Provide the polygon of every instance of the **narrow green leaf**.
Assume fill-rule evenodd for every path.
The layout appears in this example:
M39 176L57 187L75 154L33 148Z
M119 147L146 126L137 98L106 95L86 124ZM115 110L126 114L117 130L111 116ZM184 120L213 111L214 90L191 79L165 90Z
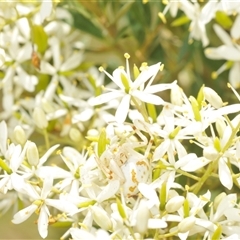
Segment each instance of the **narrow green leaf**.
M81 14L80 12L70 11L73 17L74 21L74 27L83 31L90 34L91 35L101 39L103 38L103 35L102 30L95 25L92 20Z

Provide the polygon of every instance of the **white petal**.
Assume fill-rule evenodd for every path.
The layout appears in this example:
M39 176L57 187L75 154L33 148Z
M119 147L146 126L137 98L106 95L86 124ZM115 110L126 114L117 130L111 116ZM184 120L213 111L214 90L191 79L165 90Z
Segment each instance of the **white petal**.
M160 69L160 64L161 64L160 62L158 63L148 67L141 72L137 78L133 83L133 85L134 89L138 88L140 86L144 83L150 78L153 76L157 76L156 75Z
M151 94L149 94L143 91L135 90L134 90L132 94L134 96L141 100L141 101L154 104L157 105L163 105L164 103L164 101L158 96Z
M44 20L48 17L49 17L52 11L53 4L52 1L43 1L41 5L40 13L41 21L42 24Z
M230 209L233 208L235 206L237 198L236 194L230 194L226 196L221 200L221 201L218 206L213 218L212 219L211 218L212 222L216 222L223 216L225 212L227 212L230 207Z
M87 121L92 117L94 113L93 109L89 108L88 108L84 110L79 114L77 114L73 116L72 123L74 124L80 121L86 122Z
M78 208L72 203L68 201L61 199L62 200L56 199L46 199L45 202L46 204L55 208L61 211L62 212L66 213L77 212Z
M237 62L236 61L230 70L229 75L229 80L231 84L234 88L239 88L240 84L240 61Z
M13 218L12 222L15 224L19 224L21 223L30 217L35 210L37 209L37 205L33 204L21 210L13 216Z
M158 206L160 202L159 203L159 199L155 190L147 184L143 183L139 183L138 186L138 188L140 192L143 196L149 200L149 208L150 208L155 205Z
M41 193L41 197L42 199L46 199L48 195L52 189L53 183L53 179L51 175L50 175L44 179L43 186Z
M231 173L226 163L223 158L220 158L219 161L219 166L218 164L219 170L219 177L220 181L223 185L224 186L228 189L231 190L233 185L233 181L232 178Z
M104 93L98 96L93 99L90 100L89 103L90 104L94 106L95 105L100 105L100 104L108 102L116 98L121 97L125 94L124 93L119 91L111 91L113 92Z
M213 59L222 59L234 61L240 61L240 53L238 49L232 46L230 46L222 45L222 46L215 48L208 48L205 50L205 54L208 58Z
M42 238L46 238L48 234L48 213L47 208L44 204L41 209L40 214L38 220L38 229L39 233Z
M43 178L45 178L49 176L52 176L53 179L63 178L67 178L72 177L71 173L59 167L55 166L41 166L43 167L38 167L38 168L35 173L38 177Z
M44 155L40 158L38 166L40 166L44 164L52 153L61 145L59 144L57 144L53 146L49 149L48 150Z
M159 159L166 153L169 148L170 144L171 143L169 139L166 140L158 146L155 150L153 157L154 160L158 160Z
M223 30L223 28L216 24L214 24L213 27L216 33L223 43L228 46L233 46L231 37L229 35L226 31Z
M124 87L122 80L121 75L124 75L125 77L128 81L129 86L133 85L132 84L132 82L127 75L127 74L123 69L117 68L119 69L114 70L113 74L113 78L111 78L116 85L121 89L123 90L125 89L125 85Z
M118 108L117 109L116 114L115 112L116 121L120 123L123 123L126 119L129 109L130 101L131 96L129 95L125 95L122 99Z
M70 229L70 233L73 239L82 240L96 240L95 236L89 232L83 229L71 228Z
M1 121L0 126L0 150L3 155L5 155L5 154L7 147L7 143L8 133L7 126L5 121Z
M115 194L119 189L120 185L120 181L116 180L112 180L114 181L110 181L108 185L104 187L100 193L97 197L97 201L100 202L102 202L114 196Z
M60 68L60 72L61 70L62 72L70 70L75 68L79 66L83 58L83 54L81 53L76 53L74 54L63 63Z
M177 83L177 81L175 81L169 84L160 84L152 85L146 88L145 89L144 91L148 93L153 93L160 92L166 90L171 89L175 87Z
M235 39L239 39L240 37L240 33L239 29L240 23L240 15L238 14L233 25L231 29L231 36Z
M203 157L199 158L195 157L197 158L194 158L189 161L184 165L180 167L183 170L187 172L193 172L199 169L208 164L211 160L207 159Z
M42 61L41 62L40 69L41 73L43 73L53 75L56 73L56 69L50 64L48 62Z
M148 228L151 229L160 229L158 228L162 229L167 227L167 224L164 220L160 219L156 219L150 218L148 221Z

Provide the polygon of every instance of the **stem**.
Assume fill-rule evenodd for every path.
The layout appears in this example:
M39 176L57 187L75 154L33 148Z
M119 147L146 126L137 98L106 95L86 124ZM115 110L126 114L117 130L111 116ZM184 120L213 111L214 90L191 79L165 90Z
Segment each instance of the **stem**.
M43 131L45 142L47 150L51 147L50 146L48 134L46 127Z
M158 235L158 239L171 237L175 236L178 232L179 231L176 231L162 235Z
M186 172L180 169L177 169L176 172L180 173L185 176L193 179L197 181L201 180L200 179L200 178L196 176Z

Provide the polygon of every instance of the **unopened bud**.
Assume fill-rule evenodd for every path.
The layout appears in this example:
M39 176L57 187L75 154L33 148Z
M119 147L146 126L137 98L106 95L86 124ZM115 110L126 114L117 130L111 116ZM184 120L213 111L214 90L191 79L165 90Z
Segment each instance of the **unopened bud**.
M69 132L69 136L72 141L77 142L81 140L81 134L79 130L75 128L71 128Z
M46 116L43 110L39 107L35 107L34 111L33 112L33 117L34 121L38 128L43 129L47 128L48 124L48 122L46 118Z
M223 106L223 102L220 96L212 89L208 87L204 87L203 92L206 99L213 107L218 109L219 108Z
M171 103L178 106L182 106L183 102L182 94L182 90L178 85L174 85L171 90L171 96L170 94L171 102Z
M143 234L147 231L148 227L148 221L150 217L150 213L146 203L144 200L141 200L141 201L138 208L136 216L136 228L137 232Z
M217 119L215 125L216 123L216 128L220 138L222 138L226 127L226 124L224 120L222 119Z
M168 211L166 212L172 213L178 211L183 204L185 199L184 198L183 196L176 196L172 198L167 202L167 203L165 207L165 209Z
M93 218L96 223L100 226L100 228L108 231L109 230L112 228L112 224L111 220L107 214L104 210L96 206L92 206Z
M14 129L14 138L17 143L23 146L25 144L27 139L26 140L26 136L25 132L22 127L18 125L18 127L17 125Z
M29 142L28 144L27 153L27 157L29 164L33 166L37 166L39 162L39 155L37 147L35 143L33 142Z
M179 232L184 233L190 231L191 229L194 225L196 220L195 221L195 217L191 216L189 217L188 217L182 220L178 225Z

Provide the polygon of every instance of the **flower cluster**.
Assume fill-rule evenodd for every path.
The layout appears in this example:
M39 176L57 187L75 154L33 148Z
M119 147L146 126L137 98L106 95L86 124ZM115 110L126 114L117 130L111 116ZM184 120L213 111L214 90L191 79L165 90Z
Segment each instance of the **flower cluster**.
M187 96L176 80L170 83L160 83L159 78L164 66L161 62L151 65L144 63L139 66L129 64L130 55L125 52L126 66L115 69L112 74L102 67L98 70L84 62L84 44L80 42L81 32L70 27L66 22L73 20L67 11L60 7L53 10L53 3L32 3L28 5L15 2L6 4L7 9L0 9L0 15L5 21L0 21L3 26L0 36L0 53L2 108L0 115L0 214L7 212L10 208L14 209L13 224L20 224L34 214L40 236L46 239L50 225L68 226L69 228L61 239L161 239L177 237L182 240L190 238L207 239L240 239L240 207L236 191L240 186L240 142L239 138L240 120L240 103L228 104L212 89L203 85L199 90L197 96ZM205 24L224 6L227 13L232 13L234 5L223 5L224 1L207 3L201 11L198 4L182 0L177 3L169 2L164 13L169 9L173 16L178 8L186 12L191 20L191 38L201 38L205 46L208 42L204 28ZM235 62L231 71L238 68L237 61L238 46L231 43L223 29L216 24L213 29L229 43L217 49L206 49L206 54L215 58L225 57ZM240 23L237 15L231 33L233 37L237 37L237 27ZM228 91L234 93L239 102L240 97L233 86L228 83ZM232 52L232 59L228 58L226 52ZM204 17L208 9L208 19ZM49 17L49 22L42 24Z
M168 1L163 1L167 4L163 11L164 12L159 12L159 16L165 23L166 21L165 14L169 11L172 17L176 17L178 10L182 11L190 22L189 30L190 32L189 37L189 41L198 40L202 42L203 47L205 47L205 54L207 58L218 60L228 60L217 71L212 73L212 78L216 79L218 75L224 71L230 69L229 76L229 80L233 87L238 88L240 85L240 81L239 77L240 73L240 43L239 45L240 34L238 30L240 22L240 0L232 1L227 1L223 0L215 1L207 1L203 7L195 0L187 1L189 0L184 0L174 1L170 0ZM213 25L213 29L219 38L223 43L223 45L216 47L207 47L210 43L206 28L214 17L218 22ZM228 16L233 15L235 16L234 21ZM210 31L209 35L213 33Z

